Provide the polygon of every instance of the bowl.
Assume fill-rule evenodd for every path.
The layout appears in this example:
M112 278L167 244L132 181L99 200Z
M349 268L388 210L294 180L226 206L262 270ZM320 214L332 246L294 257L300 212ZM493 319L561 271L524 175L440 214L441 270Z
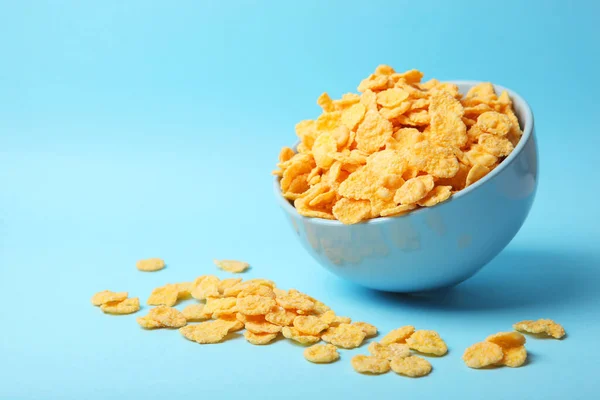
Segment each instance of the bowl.
M282 196L278 177L274 182L276 197L300 243L319 264L341 278L372 289L395 292L419 292L453 286L471 277L500 253L519 231L531 208L536 193L538 180L538 159L532 111L526 101L516 92L494 84L497 93L507 89L513 102L513 107L523 129L523 136L511 154L497 167L482 179L434 207L422 208L402 216L378 218L354 225L345 225L338 221L300 216L290 202ZM453 81L464 94L479 81Z

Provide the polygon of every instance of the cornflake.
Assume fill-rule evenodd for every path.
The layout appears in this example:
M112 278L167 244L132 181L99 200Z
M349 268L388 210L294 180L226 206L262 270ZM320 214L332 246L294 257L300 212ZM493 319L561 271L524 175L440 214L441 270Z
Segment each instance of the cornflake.
M370 338L376 336L378 332L377 328L373 325L365 322L355 322L351 325L353 325L360 328L366 334L366 338Z
M128 292L114 292L107 290L103 290L105 291L99 292L92 296L91 301L94 306L100 306L103 304L111 302L117 302L125 300L128 296Z
M100 307L104 313L120 315L130 314L139 311L140 307L140 303L139 298L129 298L122 301L117 301L104 303Z
M293 327L283 327L282 332L283 336L287 338L295 341L301 344L312 344L317 342L321 340L320 336L306 335L304 334Z
M176 285L170 284L166 285L158 288L156 288L152 291L150 296L147 301L147 305L151 305L160 306L158 305L172 306L176 304L179 295L179 291Z
M184 326L188 323L185 317L181 312L174 308L166 306L160 306L153 308L149 311L148 316L151 319L157 322L164 327L175 328L179 328Z
M316 100L324 112L314 120L301 121L295 126L300 142L295 150L286 147L280 152L276 175L280 177L280 186L284 197L293 202L298 213L306 217L338 220L345 224L355 224L375 218L400 216L422 207L430 207L448 200L455 193L466 188L491 172L510 155L523 135L509 95L504 91L498 96L489 82L473 86L465 95L460 93L456 84L440 82L434 79L421 83L423 74L416 70L396 73L391 66L381 65L358 86L360 94L346 93L337 101L325 93Z
M146 259L138 261L136 264L137 269L141 271L152 272L160 270L164 268L165 266L165 261L159 258L149 258L151 259Z
M221 269L228 272L235 273L239 273L243 272L248 269L250 265L246 262L233 260L213 260L214 264Z
M249 295L249 296L238 298L236 299L237 310L241 313L248 315L263 315L269 312L276 304L274 299L270 297L261 296L255 295Z
M421 377L427 375L431 372L432 368L431 364L426 360L420 357L416 356L409 356L407 357L396 357L392 359L390 365L392 370L398 374L410 377Z
M430 330L416 330L411 336L406 339L406 342L410 348L426 354L430 354L438 356L441 356L447 353L448 349L446 344L437 332Z
M351 360L352 367L359 373L376 374L382 374L388 372L390 369L390 362L386 359L376 357L372 356L360 355L355 355Z
M414 326L405 326L397 329L390 332L379 341L383 345L388 345L394 343L406 343L406 339L412 335L415 331Z
M484 341L486 342L480 342L473 345L466 349L462 357L466 365L471 368L478 369L493 365L498 363L503 359L504 355L502 347L494 343Z
M366 334L360 327L344 323L336 327L331 327L324 332L321 337L323 340L336 346L347 349L355 348L360 346L366 337Z
M340 357L339 353L336 347L330 344L317 344L304 349L304 357L309 361L315 363L330 363L335 361L339 359Z
M254 345L265 345L270 343L277 338L278 334L276 333L255 333L248 330L244 332L244 336L248 342Z
M204 309L205 309L205 304L191 304L187 306L182 310L183 317L184 316L188 322L194 322L203 321L211 318L212 313L206 313Z
M383 345L377 342L373 342L368 345L368 350L373 356L390 360L394 358L399 358L408 357L410 354L410 349L407 344L396 343L392 343L388 345Z
M559 324L549 319L540 319L536 321L528 320L519 322L513 325L514 329L523 332L537 334L544 334L552 337L557 339L561 339L565 335L565 331L563 327Z

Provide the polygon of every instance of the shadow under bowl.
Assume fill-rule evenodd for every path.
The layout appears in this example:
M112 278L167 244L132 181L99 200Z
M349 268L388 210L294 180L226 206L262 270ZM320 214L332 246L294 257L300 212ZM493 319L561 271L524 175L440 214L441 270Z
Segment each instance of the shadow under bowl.
M290 202L282 196L278 177L274 182L276 196L292 228L303 246L321 265L341 278L372 289L395 292L419 292L453 286L471 277L504 249L517 233L528 215L536 193L538 180L538 159L532 111L526 101L515 92L494 84L497 93L507 90L513 102L513 107L523 129L523 135L513 152L496 168L481 180L454 195L448 200L433 207L422 208L402 216L378 218L354 225L345 225L337 221L301 216ZM479 81L453 81L464 94Z

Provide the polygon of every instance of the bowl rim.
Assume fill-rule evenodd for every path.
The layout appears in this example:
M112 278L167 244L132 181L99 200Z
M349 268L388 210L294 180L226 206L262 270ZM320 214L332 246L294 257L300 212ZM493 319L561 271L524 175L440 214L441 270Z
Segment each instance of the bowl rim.
M522 137L517 145L510 155L492 171L480 180L455 194L448 200L431 207L424 207L399 216L381 217L371 219L361 222L356 225L372 225L385 223L395 219L413 216L434 208L439 207L468 195L490 181L510 165L518 156L523 150L533 133L534 120L533 113L530 106L524 98L516 92L504 86L492 83L496 92L507 91L514 105L519 102L520 108L524 109ZM282 194L279 183L280 177L274 176L274 185L275 193L282 208L303 220L305 219L317 224L336 226L347 226L339 221L315 217L305 217L298 213L296 209ZM443 82L472 87L481 83L487 83L487 81L461 80L451 80Z

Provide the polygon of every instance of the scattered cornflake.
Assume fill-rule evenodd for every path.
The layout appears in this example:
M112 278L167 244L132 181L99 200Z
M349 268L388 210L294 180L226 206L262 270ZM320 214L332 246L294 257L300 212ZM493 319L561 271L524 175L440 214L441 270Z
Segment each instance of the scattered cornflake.
M503 348L519 347L526 343L526 338L521 334L517 332L501 332L496 334L491 335L486 338L486 341L497 344Z
M179 295L179 291L176 285L170 284L166 285L158 288L156 288L152 291L150 296L147 301L147 305L151 305L160 306L158 305L172 306L176 304Z
M396 357L392 359L390 364L391 368L395 373L406 376L411 377L420 377L428 375L432 369L431 363L423 358L418 356L409 356L407 357Z
M148 316L151 319L161 324L161 326L172 328L179 328L184 326L188 323L185 317L181 312L174 308L166 306L160 306L153 308L149 311Z
M295 318L296 318L297 314L291 311L287 310L280 306L277 306L272 308L270 312L265 315L265 320L273 324L281 326L288 326L292 325Z
M329 325L325 323L318 317L310 315L308 316L303 316L301 315L294 318L293 325L299 331L304 334L309 335L317 336L323 331L329 328Z
M373 325L365 322L354 322L352 325L359 327L366 334L366 338L370 338L375 336L379 333L378 332L377 328Z
M276 304L275 300L270 297L261 296L257 295L249 295L249 296L237 298L236 304L238 312L248 315L264 315L268 313Z
M192 288L191 293L192 297L198 300L205 300L209 297L217 297L220 295L219 286L220 281L219 278L213 275L204 275L196 278L192 284Z
M164 268L165 266L165 261L159 258L148 258L150 259L146 259L137 261L136 266L138 270L148 272L152 272L160 270Z
M125 300L128 296L128 292L113 292L108 290L104 290L93 295L91 301L94 306L100 306L106 303L117 302Z
M352 367L359 373L374 374L382 374L388 372L390 369L390 363L387 359L364 355L355 355L351 360Z
M249 268L250 264L246 262L233 260L216 260L212 260L216 266L225 271L233 273L241 273L245 271Z
M179 329L180 333L189 340L202 344L212 344L221 342L227 335L231 327L231 324L226 324L221 320L215 320L213 321L208 321L193 325L188 325Z
M559 324L552 320L548 319L540 319L536 321L531 320L527 320L519 322L513 325L514 329L523 332L537 334L544 334L552 337L557 339L561 339L565 335L565 331L563 327Z
M391 66L379 65L374 72L359 83L358 90L361 94L346 93L337 101L324 92L317 101L324 112L314 120L301 121L295 126L300 142L295 150L285 146L280 153L275 173L280 179L280 185L283 196L293 202L298 213L306 217L338 220L345 224L355 224L375 218L400 216L422 207L430 207L448 200L455 193L466 188L492 171L511 154L523 134L508 92L502 92L499 97L490 83L475 84L466 94L460 93L457 85L432 79L421 84L423 73L416 70L396 73ZM380 165L371 165L370 159L382 158Z
M446 344L436 331L429 330L416 330L411 336L406 339L406 342L411 349L418 351L421 353L441 356L447 353L448 349Z
M358 347L361 345L366 337L366 334L360 327L349 324L343 323L336 327L330 327L322 334L321 338L325 341L341 348L350 349Z
M194 322L203 321L211 318L212 313L206 313L204 309L206 304L191 304L187 306L182 310L183 317L184 316L188 322Z
M376 342L371 342L368 347L368 350L373 356L390 360L399 357L399 358L408 357L410 354L410 349L407 344L396 343L392 343L388 345L384 345Z
M139 298L130 298L120 301L109 302L105 303L100 306L101 309L104 313L120 315L130 314L139 311L140 307L140 303Z
M283 327L282 332L283 336L287 338L295 341L301 344L312 344L317 342L321 340L320 336L306 335L304 334L293 327Z
M163 325L148 316L142 316L144 317L140 317L136 318L137 323L143 328L146 329L154 329L161 328L164 326Z
M466 365L471 368L477 369L491 366L500 362L503 358L504 354L501 346L491 342L484 341L475 344L466 349L462 357Z
M336 347L330 344L317 344L304 349L304 357L309 361L315 363L331 363L339 359L340 357L339 353Z
M504 356L503 357L499 364L507 366L513 368L519 367L523 365L527 359L527 352L524 346L519 346L503 349Z
M414 326L407 325L409 326L404 326L400 328L393 330L383 337L379 342L383 345L388 345L394 343L406 343L406 339L412 335L415 331Z
M255 333L248 330L244 332L244 336L248 342L254 345L265 345L270 343L278 337L278 333Z

